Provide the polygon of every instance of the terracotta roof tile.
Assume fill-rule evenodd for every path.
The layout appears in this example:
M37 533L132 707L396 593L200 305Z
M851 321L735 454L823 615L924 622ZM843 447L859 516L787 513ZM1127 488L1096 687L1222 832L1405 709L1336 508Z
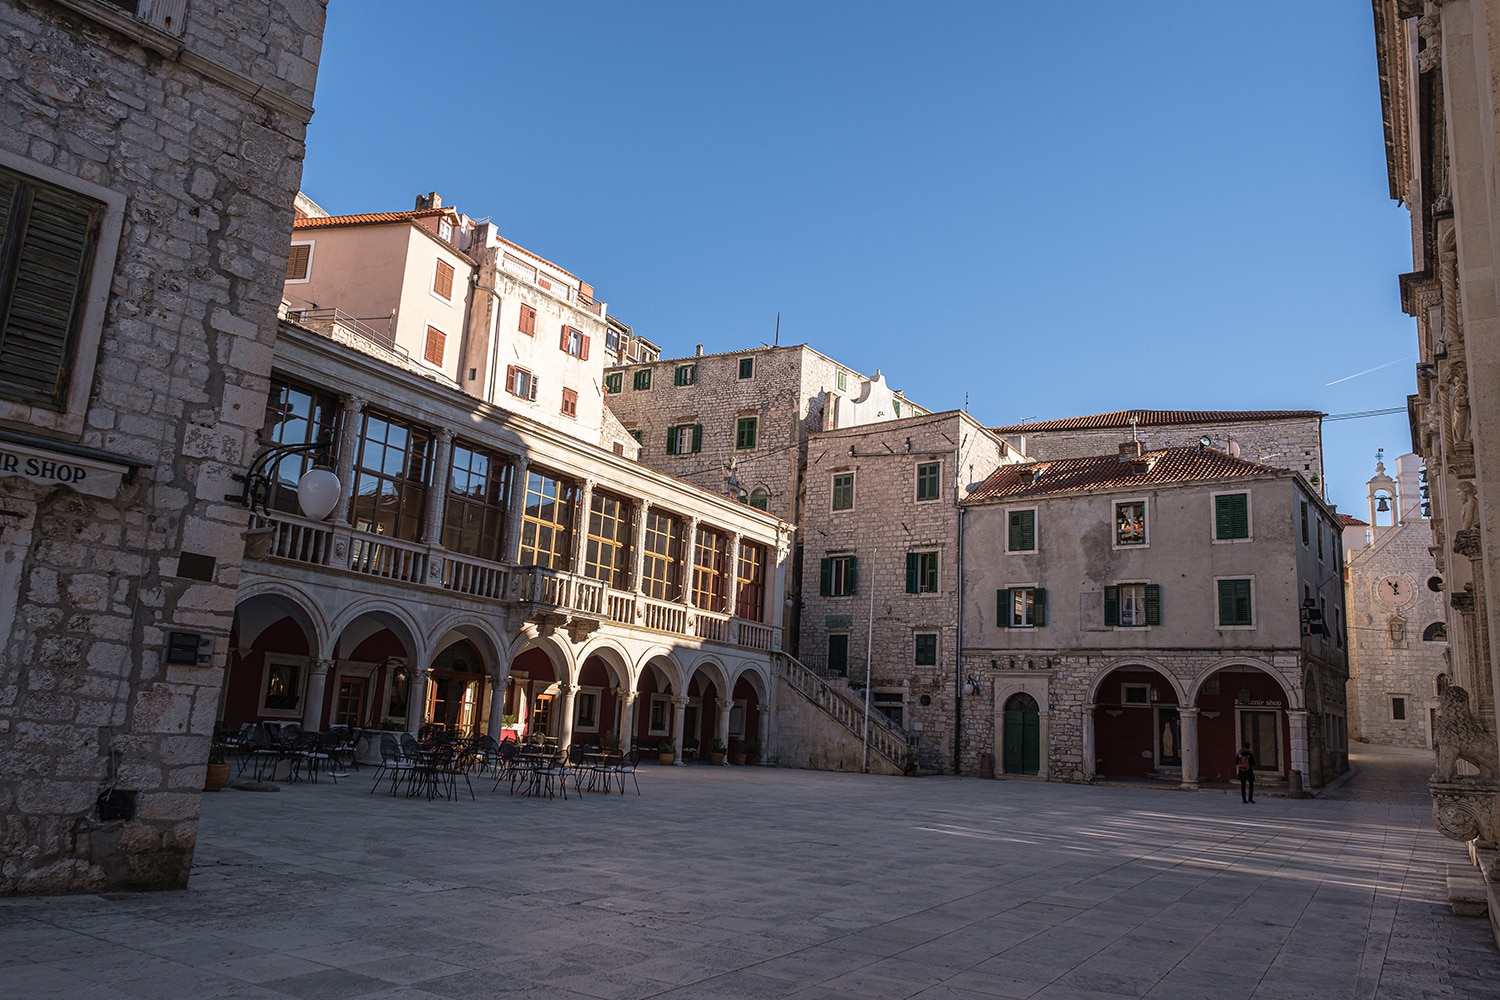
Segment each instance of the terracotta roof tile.
M1003 466L968 496L970 500L1009 498L1017 499L1108 490L1119 490L1277 474L1287 475L1287 471L1236 458L1215 449L1193 447L1146 451L1138 461L1122 460L1116 455L1055 460Z
M1358 519L1346 513L1335 513L1341 526L1347 527L1354 526L1360 526L1369 527L1368 522Z
M1122 410L1098 414L1044 421L993 427L992 431L1000 434L1038 431L1128 428L1134 423L1142 427L1203 424L1208 423L1253 423L1296 418L1308 419L1321 418L1326 415L1316 410L1218 411L1136 410Z

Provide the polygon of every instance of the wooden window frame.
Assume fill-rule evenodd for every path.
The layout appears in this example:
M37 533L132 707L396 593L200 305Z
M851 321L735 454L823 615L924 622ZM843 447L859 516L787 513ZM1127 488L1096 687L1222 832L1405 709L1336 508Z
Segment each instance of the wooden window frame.
M736 450L753 450L756 446L758 431L758 417L754 416L736 418L735 445Z
M1227 577L1215 579L1216 608L1215 613L1216 627L1223 629L1246 629L1255 627L1254 602L1254 579L1250 577ZM1238 603L1244 601L1244 611L1242 615L1237 606L1228 617L1224 613L1228 602ZM1226 622L1226 617L1234 619Z
M674 385L679 387L690 386L696 383L697 367L696 363L677 365L674 372Z
M766 610L766 580L768 552L767 547L757 542L742 540L736 570L738 589L738 598L735 610L736 617L755 622L764 622Z
M428 325L426 329L426 338L424 343L423 360L436 367L441 368L444 360L446 341L446 334L434 326Z
M755 359L752 355L751 357L743 357L738 360L738 380L745 380L754 378L755 370Z
M309 283L312 263L315 250L315 241L294 241L290 245L284 284L302 284Z
M1006 515L1006 551L1013 553L1028 553L1038 551L1037 515L1038 509L1034 507L1008 509Z
M695 608L720 614L725 612L728 551L728 535L716 528L699 526L694 552L692 599Z
M642 532L642 574L640 582L641 592L648 598L661 601L676 601L681 578L683 519L669 512L651 507L647 512Z
M534 336L535 332L537 313L535 307L521 302L519 309L518 332L528 336Z
M511 457L457 437L452 446L449 467L448 490L443 513L442 545L447 551L495 562L502 561L510 505L514 465Z
M528 469L522 513L521 533L517 556L518 564L566 571L570 569L571 547L579 489L572 480L543 468Z
M997 590L997 605L996 624L1002 628L1037 628L1046 626L1047 592L1045 588L1030 586L1017 586Z
M858 591L858 560L855 554L842 553L824 557L820 564L820 581L819 590L820 596L835 597L854 596Z
M1253 541L1253 512L1250 494L1245 489L1212 494L1212 525L1214 542L1239 543Z
M908 594L924 595L941 593L941 561L940 552L935 550L908 551L906 559L906 590Z
M1146 499L1128 499L1114 502L1112 506L1113 520L1113 548L1143 548L1149 546L1149 531L1150 517ZM1127 522L1125 509L1139 507L1139 527L1136 529L1134 522ZM1138 529L1139 540L1131 540L1130 536L1135 534Z
M941 461L918 463L916 467L915 502L929 502L941 499L941 491L942 465Z
M631 523L633 507L630 501L597 488L591 497L583 574L615 589L624 590L628 585L631 562Z
M633 373L633 389L637 391L649 391L651 387L651 379L652 369L648 368L644 368L638 370Z
M589 336L579 329L566 324L561 327L560 349L564 353L581 361L587 361L589 357L590 340Z
M830 510L836 512L853 510L855 506L856 475L853 471L833 473L830 482Z
M613 395L620 394L623 390L623 372L611 372L604 375L604 382L607 393Z
M432 293L447 302L452 302L456 271L456 266L440 257L436 259L432 288Z

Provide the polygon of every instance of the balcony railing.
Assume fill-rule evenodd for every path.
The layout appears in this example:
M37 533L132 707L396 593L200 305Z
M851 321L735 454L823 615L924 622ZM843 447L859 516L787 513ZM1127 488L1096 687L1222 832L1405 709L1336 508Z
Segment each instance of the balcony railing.
M449 552L439 547L395 539L274 511L270 516L252 515L245 553L248 560L275 559L343 571L409 585L436 588L485 600L526 602L539 607L575 612L618 624L767 652L780 650L780 631L777 627L618 590L592 578L538 567L516 567Z

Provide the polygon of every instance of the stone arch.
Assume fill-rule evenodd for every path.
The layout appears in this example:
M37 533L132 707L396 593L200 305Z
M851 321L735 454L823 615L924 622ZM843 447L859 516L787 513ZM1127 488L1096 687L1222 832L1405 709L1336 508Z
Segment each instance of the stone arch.
M336 655L348 649L345 643L360 641L356 633L351 633L352 627L363 618L368 618L388 629L402 641L413 663L420 664L430 652L425 645L425 630L420 627L403 605L382 599L372 599L353 603L342 610L331 623L332 652Z
M1180 780L1185 743L1182 730L1184 693L1178 678L1159 661L1150 657L1133 656L1117 658L1102 665L1090 682L1088 728L1085 734L1086 766L1092 765L1093 773L1128 779Z
M1288 699L1288 708L1298 710L1305 708L1302 686L1298 684L1289 685L1284 675L1271 664L1252 656L1232 657L1219 658L1200 671L1195 677L1189 687L1191 698L1190 704L1196 704L1207 681L1221 671L1233 668L1251 668L1269 676L1281 687Z
M329 648L333 632L320 604L300 588L279 581L259 580L239 590L236 601L233 627L240 642L253 641L264 626L256 628L255 623L242 621L241 612L246 606L263 599L282 609L300 625L309 636L310 646L316 656ZM247 625L252 630L250 634L245 633Z
M1443 621L1435 621L1428 625L1423 632L1422 639L1424 642L1447 641L1447 624Z
M1137 656L1115 658L1100 667L1090 682L1088 693L1088 702L1093 703L1101 701L1101 689L1109 675L1118 669L1130 667L1140 667L1158 674L1169 685L1178 704L1188 704L1186 693L1179 680L1172 671L1158 661L1150 657Z
M589 640L577 653L577 662L581 665L593 657L598 657L607 667L619 687L628 688L632 687L636 676L636 668L628 651L615 639L608 637L597 637Z
M299 588L274 581L260 581L237 599L233 616L219 720L232 727L255 721L303 722L310 703L321 709L321 668L333 640L329 625L318 604Z

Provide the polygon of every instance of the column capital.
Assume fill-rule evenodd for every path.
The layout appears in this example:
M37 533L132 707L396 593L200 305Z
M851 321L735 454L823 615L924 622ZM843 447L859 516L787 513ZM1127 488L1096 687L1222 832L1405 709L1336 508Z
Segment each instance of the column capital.
M354 395L345 396L344 403L344 408L351 413L358 414L368 405L368 400L360 396Z
M683 695L672 695L672 703L675 708L684 708L687 706L689 699Z
M440 444L447 445L451 444L456 434L453 428L446 426L439 426L435 432L435 437Z

